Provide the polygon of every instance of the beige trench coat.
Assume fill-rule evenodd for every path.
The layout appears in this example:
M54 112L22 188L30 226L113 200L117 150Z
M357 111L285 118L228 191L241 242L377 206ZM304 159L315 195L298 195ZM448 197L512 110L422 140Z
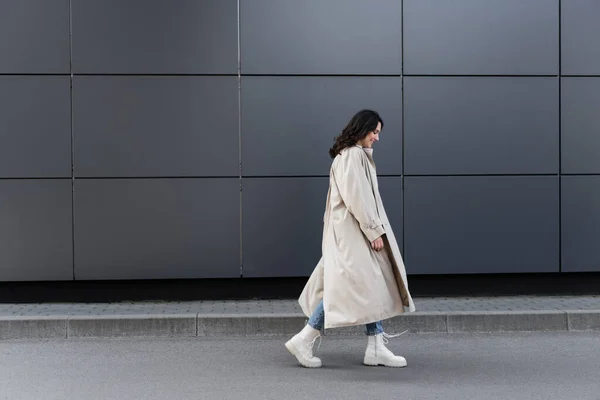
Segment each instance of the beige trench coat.
M333 161L330 172L330 185L327 197L322 244L322 256L310 277L299 299L299 303L305 315L309 317L323 298L325 315L325 329L365 324L391 318L406 311L415 312L415 306L408 289L406 272L401 254L380 197L375 165L372 155L372 149L363 148L357 145L343 150ZM372 250L371 242L384 234L385 247L379 251Z

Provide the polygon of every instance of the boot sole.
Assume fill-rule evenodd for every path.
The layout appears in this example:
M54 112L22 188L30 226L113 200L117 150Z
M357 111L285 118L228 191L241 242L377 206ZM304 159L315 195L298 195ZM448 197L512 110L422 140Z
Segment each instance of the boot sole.
M364 365L372 367L380 367L397 368L404 368L408 365L395 365L377 364L372 364L364 363Z
M301 356L300 352L297 349L291 342L291 340L285 343L286 350L287 349L292 355L296 356L295 357L302 366L306 368L317 368L321 367L321 364L315 365L310 364L305 361Z
M380 366L392 368L403 368L407 366L407 364L406 363L402 365L390 365L376 362L368 361L364 360L366 361L363 361L363 364L367 366L377 367Z

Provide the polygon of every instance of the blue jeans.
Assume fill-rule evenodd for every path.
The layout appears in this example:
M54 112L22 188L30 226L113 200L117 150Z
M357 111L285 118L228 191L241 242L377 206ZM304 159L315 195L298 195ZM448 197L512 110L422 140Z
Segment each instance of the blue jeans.
M314 311L309 320L308 323L312 328L317 330L322 331L324 326L324 320L325 316L324 312L323 299L321 301ZM383 327L381 321L367 324L365 326L365 333L369 336L373 336L384 332Z

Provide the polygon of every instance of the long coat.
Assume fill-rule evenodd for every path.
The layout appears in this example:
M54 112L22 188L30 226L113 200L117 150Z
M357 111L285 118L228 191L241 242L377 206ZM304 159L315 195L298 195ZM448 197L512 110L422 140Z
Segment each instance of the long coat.
M394 317L406 311L415 312L415 306L409 291L404 263L380 196L375 165L372 155L373 150L356 145L345 149L334 159L330 171L330 182L325 211L322 245L322 256L310 277L299 299L299 303L305 315L309 317L323 298L325 316L325 329L366 324ZM370 242L383 235L384 249L377 251L372 249Z

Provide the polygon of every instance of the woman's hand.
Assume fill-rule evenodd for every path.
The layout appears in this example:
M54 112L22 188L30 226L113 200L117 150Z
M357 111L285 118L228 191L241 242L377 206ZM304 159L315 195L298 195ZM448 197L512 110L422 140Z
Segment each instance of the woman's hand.
M377 251L381 250L384 246L384 242L381 236L372 242L371 243L372 248Z

